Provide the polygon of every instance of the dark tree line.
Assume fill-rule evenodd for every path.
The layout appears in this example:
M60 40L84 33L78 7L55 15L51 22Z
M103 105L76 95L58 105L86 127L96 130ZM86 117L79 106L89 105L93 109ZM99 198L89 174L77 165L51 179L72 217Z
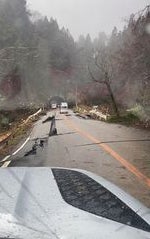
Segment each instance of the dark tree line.
M60 94L64 95L64 82L67 78L71 74L74 62L74 54L76 51L76 46L74 40L68 30L64 28L60 29L56 20L52 18L49 21L47 17L40 17L33 21L32 13L28 11L25 0L0 0L0 103L6 105L11 98L11 101L9 105L18 104L18 101L21 105L25 104L45 102L50 97L56 94ZM20 81L15 81L14 72L15 70L20 77ZM63 79L61 83L60 77Z

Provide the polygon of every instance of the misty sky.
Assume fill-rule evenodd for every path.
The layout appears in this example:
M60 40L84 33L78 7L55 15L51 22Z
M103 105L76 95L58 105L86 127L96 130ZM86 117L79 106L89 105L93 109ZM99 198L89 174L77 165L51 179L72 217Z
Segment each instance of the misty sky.
M150 4L150 0L27 0L29 8L37 11L44 15L48 16L48 18L52 17L57 19L59 25L69 29L72 35L77 39L80 34L85 34L90 33L93 39L99 32L104 31L108 33L112 32L113 26L117 26L120 30L125 24L125 20L128 19L131 13L135 13L144 8L145 6Z

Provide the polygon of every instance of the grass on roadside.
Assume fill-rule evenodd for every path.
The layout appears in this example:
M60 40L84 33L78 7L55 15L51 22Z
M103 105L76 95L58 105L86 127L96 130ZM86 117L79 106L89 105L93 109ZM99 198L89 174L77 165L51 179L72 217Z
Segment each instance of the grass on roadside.
M114 115L109 117L107 121L109 123L119 123L124 124L128 126L138 124L136 123L140 122L140 120L137 115L134 114L130 112L128 113L123 114L118 117Z

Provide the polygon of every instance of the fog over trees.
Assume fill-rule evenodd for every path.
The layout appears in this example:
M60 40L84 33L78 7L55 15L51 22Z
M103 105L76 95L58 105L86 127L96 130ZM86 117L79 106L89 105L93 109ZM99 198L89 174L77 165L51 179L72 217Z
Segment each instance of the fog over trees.
M136 14L132 14L122 31L118 31L115 26L110 37L103 32L100 32L96 39L91 39L89 34L85 37L81 34L77 42L74 40L68 29L60 28L56 19L44 17L37 13L33 13L29 11L25 0L0 0L0 107L15 107L34 104L38 105L46 102L53 96L60 96L71 102L75 102L75 98L78 97L78 102L89 104L97 104L105 102L112 104L112 98L106 82L106 76L108 77L109 85L117 105L119 107L131 108L137 105L143 109L146 116L149 115L150 95L150 9L149 5Z

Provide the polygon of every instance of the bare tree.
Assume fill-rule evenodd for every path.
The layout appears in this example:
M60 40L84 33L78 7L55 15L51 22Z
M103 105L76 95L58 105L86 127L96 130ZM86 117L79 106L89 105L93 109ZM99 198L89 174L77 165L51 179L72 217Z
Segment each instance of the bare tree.
M114 112L118 118L120 116L117 104L115 98L112 88L111 84L112 80L112 68L109 55L106 49L106 47L104 47L102 48L94 54L92 61L94 60L94 67L98 68L95 70L97 71L98 69L98 76L92 71L90 66L88 64L88 69L90 76L93 81L97 83L106 85L108 91L110 96Z

